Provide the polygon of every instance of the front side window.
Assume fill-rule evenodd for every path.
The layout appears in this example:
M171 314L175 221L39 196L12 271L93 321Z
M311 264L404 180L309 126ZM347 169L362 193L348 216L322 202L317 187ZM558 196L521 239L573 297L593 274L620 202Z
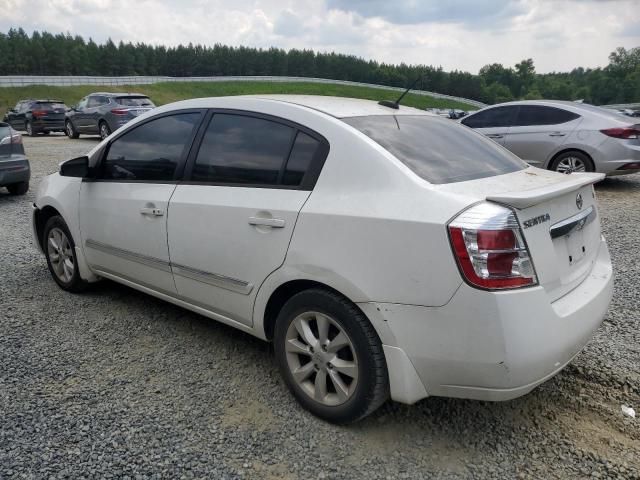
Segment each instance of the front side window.
M265 185L276 185L279 181L279 175L288 157L294 132L294 128L270 120L235 114L214 114L205 134L193 168L191 180L218 183Z
M85 98L81 99L77 105L76 108L79 110L83 109L87 107L87 104L88 100L86 96Z
M200 119L200 113L193 112L168 116L155 119L136 127L114 140L110 146L102 166L102 178L112 180L165 181L173 180L177 168L190 145L193 131Z
M516 106L504 106L492 108L482 111L470 116L462 121L461 123L471 128L490 128L510 126L514 119L517 108Z
M556 125L566 123L580 117L578 115L572 112L552 107L536 105L523 105L520 106L514 126Z
M424 115L382 115L378 116L353 117L341 119L363 133L379 144L423 179L435 184L451 183L488 177L514 172L527 168L527 164L514 155L483 136L446 119Z

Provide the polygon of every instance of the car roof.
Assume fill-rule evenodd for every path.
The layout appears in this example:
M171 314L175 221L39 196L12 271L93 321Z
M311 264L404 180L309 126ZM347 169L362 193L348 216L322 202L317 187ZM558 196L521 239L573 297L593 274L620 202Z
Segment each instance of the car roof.
M148 99L148 95L132 92L93 92L87 95L88 96L92 96L97 95L115 97L134 96L147 97Z
M238 98L249 98L293 104L306 107L339 118L376 115L418 115L433 116L433 114L426 111L400 105L398 110L379 105L377 101L344 97L339 97L316 95L297 95L277 94L261 95L257 95L250 95L238 96Z

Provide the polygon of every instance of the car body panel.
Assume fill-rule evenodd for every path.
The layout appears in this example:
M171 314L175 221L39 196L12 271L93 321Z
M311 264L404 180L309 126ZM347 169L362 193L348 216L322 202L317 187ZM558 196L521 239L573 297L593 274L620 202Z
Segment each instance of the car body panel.
M550 224L542 224L523 233L530 247L540 281L536 286L492 293L469 286L462 276L452 251L446 225L468 207L492 199L512 208L522 226L531 216L546 213L557 224L579 211L575 195L583 194L585 210L595 206L591 185L602 175L568 176L528 167L513 173L460 182L434 185L423 179L383 147L337 117L341 115L430 115L404 106L395 113L370 101L296 96L249 96L190 100L164 106L133 119L126 129L162 113L191 109L231 109L275 116L307 127L327 139L331 147L313 191L229 186L193 185L176 181L162 183L114 182L109 192L98 183L52 175L43 181L36 201L39 210L51 204L61 212L94 274L105 276L268 340L269 328L265 313L273 293L283 285L296 280L314 281L336 290L360 307L380 337L391 379L391 397L409 404L429 394L500 400L522 395L561 369L583 347L602 320L611 296L612 272L606 244L600 235L598 218L582 232L588 252L576 266L578 274L559 262L564 246L548 240ZM159 280L152 278L151 271L141 274L125 261L89 252L85 240L96 231L113 247L165 261L170 270ZM249 218L261 214L283 220L286 228L275 231L249 224ZM150 199L166 214L158 218L139 219L139 206ZM252 285L247 293L223 287L207 274L240 281L239 287ZM90 166L96 167L110 138L99 143L90 153ZM182 265L188 275L175 275Z

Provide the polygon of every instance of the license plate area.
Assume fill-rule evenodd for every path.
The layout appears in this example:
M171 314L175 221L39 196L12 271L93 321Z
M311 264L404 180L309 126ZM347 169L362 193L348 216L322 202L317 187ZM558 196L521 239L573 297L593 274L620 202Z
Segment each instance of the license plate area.
M563 238L566 243L567 260L570 266L572 266L580 262L586 256L586 248L583 229L570 233Z

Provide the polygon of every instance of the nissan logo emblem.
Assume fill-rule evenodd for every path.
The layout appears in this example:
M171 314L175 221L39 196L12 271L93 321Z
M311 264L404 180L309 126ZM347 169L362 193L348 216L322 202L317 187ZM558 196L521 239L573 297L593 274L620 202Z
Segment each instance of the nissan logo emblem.
M578 209L582 209L583 205L583 199L581 194L579 192L576 197L576 205Z

